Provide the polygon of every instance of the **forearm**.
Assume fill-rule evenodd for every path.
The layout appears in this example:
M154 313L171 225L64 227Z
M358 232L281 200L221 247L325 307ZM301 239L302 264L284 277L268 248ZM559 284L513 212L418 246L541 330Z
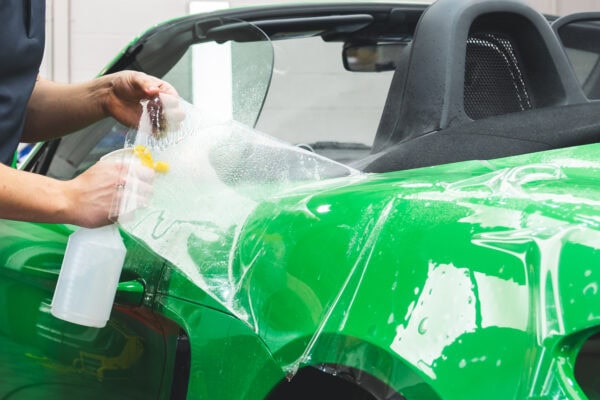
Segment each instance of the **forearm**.
M101 119L107 115L103 102L111 89L111 80L104 77L89 82L74 84L59 84L42 78L37 81L28 105L27 114L22 140L26 142L36 142L62 136L68 133L75 131Z
M122 71L118 73L103 76L88 82L76 84L60 84L43 79L38 80L28 104L27 113L22 141L27 142L35 142L61 136L84 127L109 115L126 126L134 127L138 125L141 112L140 101L144 99L152 99L161 94L177 96L176 90L169 84L159 79L140 72L128 71Z
M65 223L88 227L96 227L110 223L109 216L118 185L124 183L125 172L121 163L107 162L100 161L72 180L62 181L31 173L13 169L4 165L0 164L0 218L5 219L51 223ZM134 177L145 184L153 179L151 174L143 175L139 174Z
M53 223L60 222L71 222L68 213L71 208L69 203L67 183L39 175L16 170L0 164L0 218L7 219Z
M43 79L37 81L28 105L22 142L36 142L61 136L84 127L109 115L126 126L134 127L138 125L142 109L140 102L145 99L153 99L160 95L178 96L176 90L166 82L143 73L132 71L122 71L80 84L59 84ZM98 162L70 181L61 181L30 173L16 170L0 164L0 218L51 223L67 223L87 227L96 227L110 223L109 217L117 187L123 187L123 165L112 162Z

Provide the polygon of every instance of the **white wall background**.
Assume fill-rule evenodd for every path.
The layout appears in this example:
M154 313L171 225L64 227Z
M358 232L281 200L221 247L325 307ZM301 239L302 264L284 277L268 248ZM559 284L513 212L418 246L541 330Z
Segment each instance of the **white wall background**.
M600 0L526 0L526 2L542 12L557 15L563 15L576 12L589 11L600 11Z
M81 0L47 0L47 41L45 57L41 70L42 76L62 82L79 82L93 77L134 38L156 23L187 14L194 7L206 8L217 3L233 7L257 4L276 3L289 3L296 0L208 0L103 0L99 1ZM562 15L567 13L585 10L600 10L600 0L525 0L542 12Z
M78 0L47 0L47 34L45 58L41 72L44 76L63 82L76 82L88 79L94 76L132 39L154 24L172 18L186 14L188 9L188 0L106 0L100 1Z

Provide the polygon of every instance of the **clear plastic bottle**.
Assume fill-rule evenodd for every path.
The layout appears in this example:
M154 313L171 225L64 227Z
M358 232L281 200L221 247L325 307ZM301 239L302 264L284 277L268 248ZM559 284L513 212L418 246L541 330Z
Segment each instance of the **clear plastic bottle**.
M109 318L126 253L126 249L116 225L112 224L107 226L92 229L80 228L71 235L69 239L51 306L51 313L56 317L77 324L93 327L104 327Z

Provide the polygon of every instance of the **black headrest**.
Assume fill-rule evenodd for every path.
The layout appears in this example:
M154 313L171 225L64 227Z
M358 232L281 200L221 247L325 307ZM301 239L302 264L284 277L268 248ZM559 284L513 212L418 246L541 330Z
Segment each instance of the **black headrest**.
M417 26L411 48L403 52L393 79L373 147L374 153L401 141L490 116L538 108L587 102L562 47L546 19L536 11L518 0L438 0L425 11Z

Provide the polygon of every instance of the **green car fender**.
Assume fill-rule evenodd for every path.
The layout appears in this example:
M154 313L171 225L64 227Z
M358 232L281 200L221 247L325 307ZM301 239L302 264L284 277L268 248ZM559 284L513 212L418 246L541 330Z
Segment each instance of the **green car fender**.
M476 161L403 172L347 178L331 182L330 188L303 188L259 205L250 215L231 247L230 270L224 270L236 290L229 310L261 338L284 373L291 375L307 364L333 370L347 366L368 373L406 395L411 389L447 399L482 398L544 398L548 396L586 398L573 377L574 360L583 342L598 329L600 318L595 266L600 260L597 216L600 195L596 179L598 144L487 162ZM190 242L189 254L198 254L198 243Z

